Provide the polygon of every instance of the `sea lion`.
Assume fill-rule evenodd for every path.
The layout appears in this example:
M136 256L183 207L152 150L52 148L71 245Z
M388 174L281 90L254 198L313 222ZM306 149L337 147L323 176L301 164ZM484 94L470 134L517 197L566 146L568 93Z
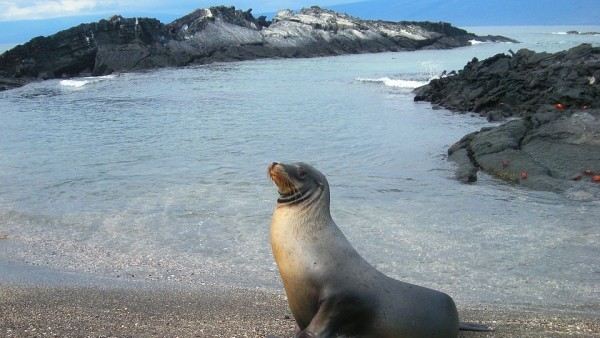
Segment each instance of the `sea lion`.
M289 306L300 330L295 337L439 337L448 338L457 336L459 329L475 331L489 331L487 327L471 323L460 324L456 307L452 298L445 293L392 279L376 269L360 256L334 222L330 214L330 194L328 182L325 176L310 165L303 163L286 164L274 162L267 169L280 194L273 214L270 232L272 250L287 294Z

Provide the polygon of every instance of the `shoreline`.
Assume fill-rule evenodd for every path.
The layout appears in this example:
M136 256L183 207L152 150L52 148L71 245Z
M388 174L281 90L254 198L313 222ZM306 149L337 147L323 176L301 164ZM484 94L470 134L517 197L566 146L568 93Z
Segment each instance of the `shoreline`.
M28 287L0 285L0 334L7 337L42 336L130 336L231 337L235 336L258 337L274 336L279 337L290 337L294 335L295 324L283 292L229 288L208 287L194 291L109 288L105 289L94 287ZM568 336L587 337L596 337L600 335L600 325L597 317L580 313L562 312L549 312L539 309L514 309L470 308L458 307L462 321L481 322L496 329L490 333L463 332L458 337L564 337Z
M283 290L274 290L262 288L246 288L218 285L195 285L191 288L188 284L152 282L141 280L121 280L107 277L56 271L46 268L0 262L0 335L8 337L41 336L131 336L230 337L234 336L263 337L269 336L290 337L294 334L295 324ZM545 309L539 307L484 305L477 306L458 304L461 320L483 323L496 329L490 333L463 332L458 337L561 337L565 336L590 337L600 336L600 316L586 311Z

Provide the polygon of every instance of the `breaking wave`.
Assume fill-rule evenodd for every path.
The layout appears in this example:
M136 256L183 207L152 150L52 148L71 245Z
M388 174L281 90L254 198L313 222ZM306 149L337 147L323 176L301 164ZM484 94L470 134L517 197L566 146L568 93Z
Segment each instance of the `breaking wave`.
M469 42L471 45L475 45L480 44L487 43L486 41L482 41L473 39L471 40L469 40Z
M380 78L357 78L356 80L360 82L371 83L375 83L382 84L389 87L401 88L412 89L420 87L427 84L429 82L427 81L406 80L400 79L394 79L387 77Z
M90 77L86 77L74 79L68 79L62 80L59 82L61 86L75 88L80 88L86 85L91 83L95 83L106 80L115 78L117 76L115 75L105 75L107 76Z

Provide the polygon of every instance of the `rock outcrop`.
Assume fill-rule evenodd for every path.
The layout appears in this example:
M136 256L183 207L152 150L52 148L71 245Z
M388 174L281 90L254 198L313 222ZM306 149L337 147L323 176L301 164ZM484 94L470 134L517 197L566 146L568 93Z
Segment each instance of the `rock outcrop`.
M588 32L582 32L574 30L572 30L565 33L568 35L600 35L600 32L596 32L592 31Z
M565 113L553 113L535 114L531 117L511 121L494 128L485 128L480 131L467 135L448 150L449 158L458 164L457 178L467 182L474 182L477 178L477 171L480 169L498 178L537 190L558 191L580 190L595 198L600 198L600 110Z
M538 190L577 192L577 198L600 198L600 82L600 49L584 44L566 51L552 54L522 50L511 56L501 54L482 61L472 60L462 71L431 82L426 86L416 89L416 100L426 100L452 110L476 112L493 120L509 117L517 118L496 127L486 128L466 136L448 150L449 158L458 164L457 177L466 182L474 182L480 169L496 177Z
M411 50L430 48L450 48L469 45L471 40L488 41L514 41L500 36L478 36L445 23L415 22L391 22L362 20L343 14L314 7L295 12L287 10L279 12L271 22L264 17L255 18L250 11L243 11L221 6L198 10L166 25L155 19L114 17L94 23L80 25L60 32L52 36L35 38L0 55L0 90L12 88L34 80L89 75L104 75L117 72L223 61L231 61L275 57L308 57L357 53Z
M521 117L530 115L545 105L558 105L559 109L584 109L592 107L600 108L600 48L594 48L588 44L583 44L569 50L556 53L537 53L523 48L512 55L498 54L481 62L475 58L457 73L452 71L448 76L433 80L428 85L415 89L415 101L428 101L454 111L475 112L488 117L489 120L501 120L508 117Z

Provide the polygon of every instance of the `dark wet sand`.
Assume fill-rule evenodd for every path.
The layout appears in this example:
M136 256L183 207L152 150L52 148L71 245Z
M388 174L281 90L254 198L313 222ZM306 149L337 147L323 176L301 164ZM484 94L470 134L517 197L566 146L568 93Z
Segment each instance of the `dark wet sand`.
M76 286L60 287L21 286L0 284L0 337L156 337L264 337L268 335L291 337L294 332L294 324L283 293L273 291L210 287L196 288L192 291L180 291L169 289L80 287ZM598 317L583 313L551 312L539 310L495 309L483 307L479 309L460 309L462 320L482 322L497 328L494 333L464 333L462 337L600 337L600 321Z

